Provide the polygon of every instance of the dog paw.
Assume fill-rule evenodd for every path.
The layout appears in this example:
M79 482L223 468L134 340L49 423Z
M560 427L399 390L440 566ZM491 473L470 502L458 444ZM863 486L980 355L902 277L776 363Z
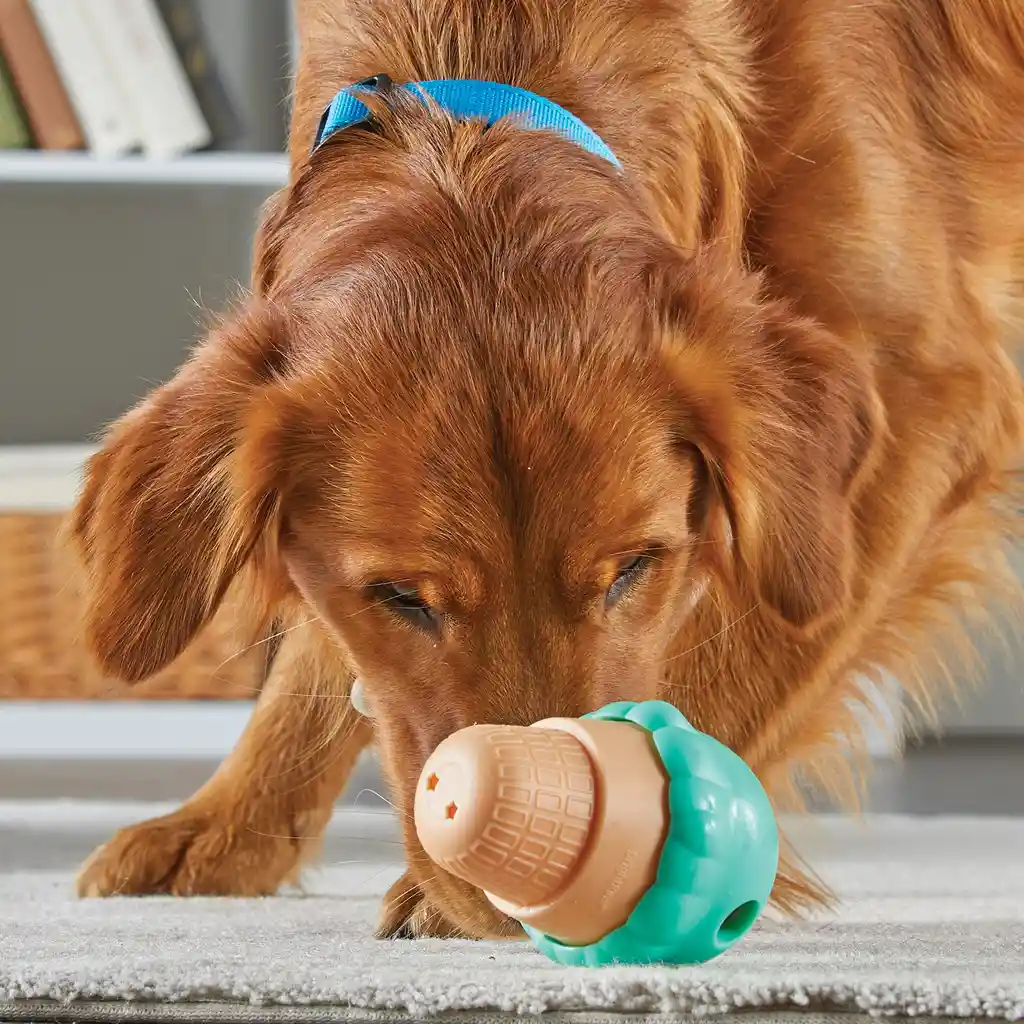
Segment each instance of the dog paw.
M383 939L453 938L467 936L459 928L451 923L424 895L420 887L407 871L390 888L384 897L376 937Z
M123 829L91 855L80 870L76 883L79 897L160 894L179 896L260 896L273 894L285 883L297 879L301 848L300 840L289 835L290 828L261 828L237 821L237 816L224 811L199 810L186 806L171 814Z

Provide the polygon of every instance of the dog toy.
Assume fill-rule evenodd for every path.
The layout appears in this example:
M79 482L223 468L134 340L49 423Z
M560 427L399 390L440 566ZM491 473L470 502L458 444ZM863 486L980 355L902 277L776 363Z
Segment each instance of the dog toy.
M415 825L423 848L437 865L483 890L490 903L521 923L532 942L552 960L568 966L653 963L688 964L704 962L724 952L748 932L767 902L778 870L779 834L770 801L751 769L728 747L695 729L675 707L662 701L612 703L580 719L551 718L527 727L475 725L456 732L438 745L423 767L414 802Z

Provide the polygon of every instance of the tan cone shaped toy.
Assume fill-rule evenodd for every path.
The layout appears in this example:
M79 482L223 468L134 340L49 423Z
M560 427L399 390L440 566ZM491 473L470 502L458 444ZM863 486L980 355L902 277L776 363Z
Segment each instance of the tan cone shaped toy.
M628 723L553 718L530 727L479 725L464 729L443 741L426 763L415 799L415 823L424 849L440 867L482 889L497 909L568 944L590 944L623 923L654 879L667 825L667 780L648 731Z

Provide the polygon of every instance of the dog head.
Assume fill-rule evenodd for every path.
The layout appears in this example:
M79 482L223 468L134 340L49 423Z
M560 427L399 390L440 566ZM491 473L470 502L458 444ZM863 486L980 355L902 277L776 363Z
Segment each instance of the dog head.
M179 374L116 424L92 465L72 525L90 572L87 636L105 670L130 680L145 678L173 659L214 612L236 573L254 563L280 593L297 594L330 629L366 692L404 825L411 867L434 902L470 934L507 934L508 926L472 889L430 867L411 825L414 786L426 757L446 734L475 722L527 723L552 715L577 716L615 699L646 699L658 695L666 652L694 604L709 586L753 602L794 631L813 631L844 605L851 581L850 494L871 433L866 372L829 335L761 296L756 279L707 252L683 255L658 233L623 175L559 138L497 125L488 131L409 110L331 141L268 210L259 240L254 295L214 330Z

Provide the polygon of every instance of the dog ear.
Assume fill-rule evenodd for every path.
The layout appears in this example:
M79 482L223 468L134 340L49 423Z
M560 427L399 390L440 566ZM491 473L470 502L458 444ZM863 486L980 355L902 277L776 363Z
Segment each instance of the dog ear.
M69 536L81 555L86 569L85 624L87 642L104 672L131 682L147 678L173 660L215 612L230 584L274 522L277 512L273 416L267 416L260 396L267 396L281 367L285 342L283 321L265 307L254 305L212 333L176 376L113 425L101 449L88 464L84 486L69 522Z
M792 626L811 630L839 612L848 601L855 555L851 506L871 463L881 432L881 408L868 368L858 353L824 328L792 312L784 303L763 298L757 277L725 267L712 256L701 256L676 266L661 300L663 352L683 441L699 452L706 471L702 514L711 552L730 549L715 568L729 567L733 580Z

